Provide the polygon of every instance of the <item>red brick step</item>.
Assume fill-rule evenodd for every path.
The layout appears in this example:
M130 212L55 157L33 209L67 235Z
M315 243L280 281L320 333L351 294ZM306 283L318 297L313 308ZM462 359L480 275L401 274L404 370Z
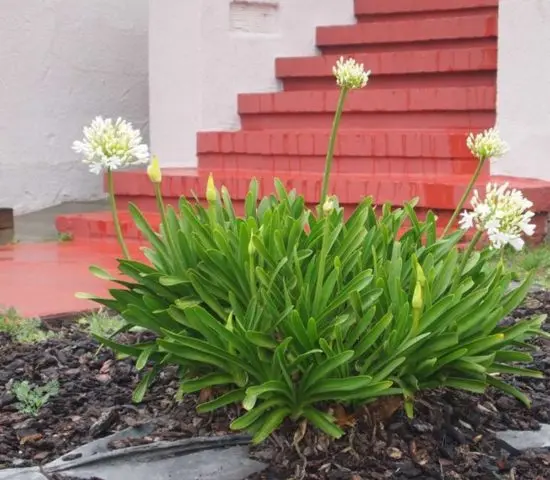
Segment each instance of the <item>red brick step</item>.
M470 179L470 175L451 175L447 176L416 174L394 176L388 175L363 175L354 173L332 175L330 191L339 196L341 203L352 204L357 202L366 195L373 195L378 203L391 202L395 205L401 205L414 197L420 197L419 207L442 209L453 209L462 195ZM307 202L315 203L319 199L322 180L322 173L303 173L298 176L295 172L279 171L277 173L256 171L222 172L216 177L217 186L226 185L234 199L244 199L252 177L256 177L260 183L261 195L270 194L273 190L273 177L280 178L288 188L294 188L304 196ZM207 174L196 169L163 169L162 191L164 196L174 202L182 195L190 196L193 190L201 198L206 190ZM153 188L146 174L139 171L124 171L115 173L115 188L122 205L127 201L139 201L144 198L149 198L151 203L139 205L146 210L156 211ZM550 212L550 182L538 180L501 176L491 176L490 181L500 183L507 181L514 187L523 190L527 198L535 203L537 211ZM479 181L482 188L486 180Z
M413 89L385 89L377 91L368 89L351 92L345 106L345 112L341 124L341 128L463 128L469 130L494 126L495 116L496 88L492 86L478 86L476 87L460 87ZM338 91L298 91L294 92L260 93L256 94L240 94L238 100L238 108L244 130L307 128L312 129L330 129L338 98Z
M368 86L369 90L381 88L468 86L477 85L494 86L497 66L497 45L488 47L420 50L416 52L403 52L367 53L355 55L354 58L373 72ZM339 58L339 54L326 56L278 58L275 64L276 75L283 83L284 90L337 89L332 70L333 66Z
M404 174L419 173L447 175L452 174L472 174L478 164L466 146L466 135L463 131L429 130L342 130L339 135L335 150L334 171L338 173L383 174ZM197 135L197 149L199 160L199 169L236 172L256 170L274 172L279 170L300 172L323 171L330 132L326 130L298 130L286 131L269 130L265 131L202 132Z
M464 46L495 45L498 25L497 12L481 15L462 15L448 18L399 20L375 23L361 23L354 25L332 26L317 27L316 44L325 53L363 52L361 53L387 51L410 50L441 48Z
M432 209L447 218L464 192L469 176L451 176L403 175L398 177L351 174L333 174L330 192L337 195L342 205L352 206L368 195L372 195L378 204L389 202L397 207L415 197L419 198L418 208L422 211ZM146 212L153 223L158 222L152 186L144 172L117 172L115 184L122 213L121 224L128 238L138 238L137 232L125 210L128 202L133 202ZM57 227L62 232L89 238L112 237L114 230L108 212L92 213L60 216L57 220ZM180 195L190 196L193 190L201 199L205 196L207 175L188 169L171 169L164 172L163 191L167 202L176 206ZM491 177L491 181L501 183L508 181L513 186L522 190L527 198L534 202L537 215L537 240L542 239L546 232L547 214L550 210L550 182L536 180L505 177ZM218 186L225 185L232 195L238 208L242 208L242 202L247 192L251 177L255 176L260 184L260 195L273 193L273 174L257 172L229 173L217 174L216 181ZM281 171L276 174L289 189L294 188L303 195L307 202L312 205L318 201L322 182L322 174L297 174Z

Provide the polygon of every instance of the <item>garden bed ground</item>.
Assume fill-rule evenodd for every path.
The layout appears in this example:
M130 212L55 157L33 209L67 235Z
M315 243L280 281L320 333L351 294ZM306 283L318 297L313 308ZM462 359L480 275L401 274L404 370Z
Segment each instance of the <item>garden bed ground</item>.
M501 430L534 430L542 423L550 423L550 341L538 340L534 367L546 373L546 379L513 379L514 384L526 392L534 402L530 411L514 399L491 390L483 397L449 390L426 393L416 403L416 419L409 421L395 402L388 400L353 417L337 412L342 423L350 423L348 435L334 443L308 430L296 449L290 445L297 429L284 428L264 445L250 449L252 456L271 465L258 479L285 479L289 478L342 480L391 479L550 479L550 451L516 451L496 438L493 432ZM235 407L212 415L198 415L195 411L197 398L189 396L180 404L173 399L177 386L175 372L168 367L140 405L132 405L131 396L139 377L129 360L115 361L111 352L105 349L97 353L98 346L84 330L74 324L60 328L56 337L36 344L15 344L6 333L0 335L0 468L44 464L93 439L128 427L150 422L155 424L154 433L139 442L150 442L229 433L228 424L238 413ZM61 393L49 401L36 418L31 418L17 411L15 400L10 392L11 381L25 379L39 385L58 378ZM524 306L515 312L514 319L538 313L550 313L550 292L541 291L532 294ZM114 449L130 445L121 442L110 446ZM545 328L550 331L550 321Z

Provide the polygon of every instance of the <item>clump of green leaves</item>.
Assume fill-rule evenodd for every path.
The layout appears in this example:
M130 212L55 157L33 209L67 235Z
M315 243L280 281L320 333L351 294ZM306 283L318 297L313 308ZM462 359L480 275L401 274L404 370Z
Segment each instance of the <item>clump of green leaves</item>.
M126 323L120 315L112 314L103 309L100 310L78 320L78 323L82 326L89 330L92 335L109 338L124 330Z
M0 312L0 332L6 332L15 342L22 343L35 343L47 340L55 336L55 333L49 330L44 329L40 319L32 318L25 318L18 314L16 310L11 307Z
M534 281L538 284L546 288L550 287L550 243L547 242L541 245L533 247L529 247L519 253L511 250L505 252L504 261L515 274L515 279L523 279L528 273L533 272L534 276Z
M518 289L507 291L512 277L500 266L492 268L490 251L474 252L466 259L457 247L463 232L437 239L435 215L430 213L423 222L416 215L413 202L396 211L386 206L378 213L370 198L362 202L347 221L341 207L319 216L313 215L297 192L287 192L279 181L276 185L277 195L258 200L258 184L253 180L246 201L244 217L236 217L229 194L224 190L205 208L182 198L179 214L168 208L160 236L152 230L136 207L130 207L136 223L152 245L146 254L152 265L121 259L119 268L128 278L119 289L111 289L112 298L96 300L123 315L128 323L154 332L156 340L134 345L123 345L98 335L99 340L123 354L135 356L138 369L153 363L137 390L140 399L162 364L178 364L182 378L180 394L209 389L219 392L216 398L197 407L202 413L240 402L247 412L231 424L234 429L251 431L256 442L264 440L287 418L296 421L304 419L333 437L343 433L325 409L326 402L355 406L389 395L403 395L410 416L417 391L444 386L482 393L490 384L529 404L525 395L494 374L507 373L539 377L540 373L517 366L516 362L531 362L531 357L521 346L526 338L540 334L541 316L504 329L498 322L520 304L529 289L530 277ZM104 279L108 273L94 269Z
M37 416L42 407L48 402L51 397L58 395L59 391L59 383L55 380L50 381L43 386L39 386L32 384L25 380L25 381L14 382L11 390L17 399L16 408L23 413L32 416Z

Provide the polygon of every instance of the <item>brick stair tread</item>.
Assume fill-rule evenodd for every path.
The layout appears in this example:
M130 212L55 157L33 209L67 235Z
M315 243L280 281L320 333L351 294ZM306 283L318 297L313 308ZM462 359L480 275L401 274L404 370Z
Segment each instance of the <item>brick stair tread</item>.
M498 7L498 0L390 0L355 0L355 11L356 15L373 15L409 12L414 12L433 11L471 9L489 7Z
M362 90L352 91L348 97L344 111L350 113L373 112L389 112L478 111L494 111L496 101L496 86L469 86L468 87L420 88L404 88L377 90ZM307 113L335 113L339 92L335 90L313 90L311 91L293 91L269 93L255 93L239 94L238 99L238 114Z
M453 17L433 19L413 19L389 21L381 23L359 23L354 25L328 26L317 27L316 34L316 42L319 47L358 45L371 44L392 44L416 42L431 42L439 40L452 40L482 38L496 38L498 25L497 12L483 15L462 15Z
M476 71L494 71L497 67L497 50L496 46L465 47L450 48L445 50L435 49L402 52L362 53L353 56L358 62L364 64L366 69L371 69L373 76L385 75ZM275 65L276 75L278 79L318 77L324 78L333 76L332 68L341 55L325 55L321 56L277 58Z
M379 157L443 158L472 158L466 144L467 131L463 129L403 129L399 130L375 129L343 129L339 131L335 152L336 156ZM232 131L216 131L198 132L197 137L197 151L199 155L208 153L239 154L325 156L330 134L330 129L294 129L292 130Z

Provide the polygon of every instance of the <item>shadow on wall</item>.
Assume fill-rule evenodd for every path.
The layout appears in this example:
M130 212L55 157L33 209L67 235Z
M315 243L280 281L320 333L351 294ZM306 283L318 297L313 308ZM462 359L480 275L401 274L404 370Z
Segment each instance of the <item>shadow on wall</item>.
M102 179L89 174L71 149L72 142L82 137L82 128L96 115L125 117L139 127L147 137L148 125L148 0L95 0L91 2L76 2L72 0L3 0L0 4L0 61L10 67L3 71L0 85L0 207L13 207L17 215L70 200L87 200L102 197Z

